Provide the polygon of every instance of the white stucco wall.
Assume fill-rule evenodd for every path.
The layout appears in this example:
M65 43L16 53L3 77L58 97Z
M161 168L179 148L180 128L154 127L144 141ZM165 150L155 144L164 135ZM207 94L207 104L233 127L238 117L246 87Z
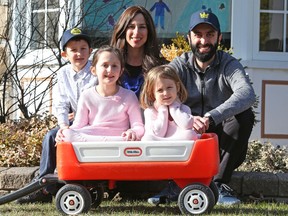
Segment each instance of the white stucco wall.
M259 5L259 0L232 0L231 39L231 45L233 48L234 56L242 59L241 62L244 66L248 66L246 70L249 74L257 96L259 96L259 104L256 110L259 113L256 118L262 122L257 123L252 132L251 139L258 139L264 142L268 141L276 145L288 145L288 125L287 127L288 117L287 113L288 107L288 58L286 57L287 53L281 56L274 53L259 53L255 41L258 34L257 24L259 23L258 11Z

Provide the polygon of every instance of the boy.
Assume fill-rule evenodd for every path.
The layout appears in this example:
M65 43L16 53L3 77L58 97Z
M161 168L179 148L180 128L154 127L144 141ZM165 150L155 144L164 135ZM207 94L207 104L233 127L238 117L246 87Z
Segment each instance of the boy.
M88 60L92 50L90 37L84 33L79 28L75 28L65 31L61 40L61 48L62 50L61 55L64 59L69 61L71 64L66 65L60 69L57 75L57 85L56 87L58 91L56 95L58 97L53 101L59 126L49 131L45 136L42 143L42 152L40 162L39 175L33 181L37 180L47 174L54 173L56 166L56 142L55 140L57 132L60 128L68 128L72 121L77 108L77 103L81 92L86 89L96 85L96 77L94 77L90 71L91 62ZM39 202L43 203L52 202L52 196L55 192L56 187L53 184L52 186L45 188L39 190L17 200L18 204Z

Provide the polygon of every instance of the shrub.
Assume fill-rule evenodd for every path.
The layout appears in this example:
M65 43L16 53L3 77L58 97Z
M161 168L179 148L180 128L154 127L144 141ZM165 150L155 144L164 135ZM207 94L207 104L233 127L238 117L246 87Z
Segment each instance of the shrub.
M286 147L285 146L279 147L281 146L273 146L271 142L262 143L258 140L254 140L254 141L249 142L247 155L245 160L243 164L236 170L241 171L249 171L270 172L277 173L282 172L284 173L288 171L288 152Z
M176 37L170 40L173 42L169 45L162 44L161 53L166 60L171 61L176 57L181 55L184 52L190 51L191 49L191 48L185 36L180 34L177 31L176 33ZM231 48L228 49L224 47L224 46L220 44L218 47L219 50L222 50L230 54L231 56L233 53L233 52Z
M176 38L171 39L172 43L173 44L168 45L162 44L161 53L166 60L171 61L176 57L181 55L182 53L190 50L191 49L189 44L186 39L183 35L180 35L177 31L176 36Z
M9 121L6 123L0 124L0 167L10 167L33 166L38 166L40 161L41 152L42 146L42 140L47 131L56 126L56 118L53 116L45 113L41 116L35 116L29 119L22 118L17 121Z

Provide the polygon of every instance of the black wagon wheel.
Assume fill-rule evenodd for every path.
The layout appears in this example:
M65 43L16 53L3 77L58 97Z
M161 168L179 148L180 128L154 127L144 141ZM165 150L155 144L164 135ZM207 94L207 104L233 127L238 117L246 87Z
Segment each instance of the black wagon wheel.
M98 187L91 188L89 191L90 194L92 199L92 207L96 208L100 205L103 200L104 196L104 190L103 186L96 186Z
M210 212L214 206L215 202L214 194L210 188L204 185L199 183L195 183L187 186L180 192L178 199L178 205L181 212L185 215L196 215Z
M62 213L69 215L75 215L88 212L91 207L92 199L91 201L91 196L89 192L84 186L80 185L70 184L66 184L57 192L56 197L56 208Z
M214 195L215 201L215 205L218 201L219 197L219 191L217 186L215 182L213 181L212 180L209 186L212 191Z

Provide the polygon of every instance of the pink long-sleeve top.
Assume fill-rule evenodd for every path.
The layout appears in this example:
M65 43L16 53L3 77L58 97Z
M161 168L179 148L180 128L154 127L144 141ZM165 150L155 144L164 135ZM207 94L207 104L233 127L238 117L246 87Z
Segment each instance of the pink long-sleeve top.
M185 105L178 102L175 102L169 106L160 106L157 111L153 106L144 110L145 124L145 132L144 136L141 140L162 140L162 138L167 138L170 140L186 140L197 139L198 137L196 133L193 129L193 124L194 120L189 107ZM169 111L171 116L173 120L169 120Z
M144 127L141 113L140 109L139 102L134 92L123 88L119 86L119 91L113 96L104 97L98 94L95 88L91 88L84 91L81 95L78 103L76 116L74 121L70 128L75 131L84 132L88 135L107 136L121 136L121 134L129 129L133 130L137 135L140 140L144 133Z

